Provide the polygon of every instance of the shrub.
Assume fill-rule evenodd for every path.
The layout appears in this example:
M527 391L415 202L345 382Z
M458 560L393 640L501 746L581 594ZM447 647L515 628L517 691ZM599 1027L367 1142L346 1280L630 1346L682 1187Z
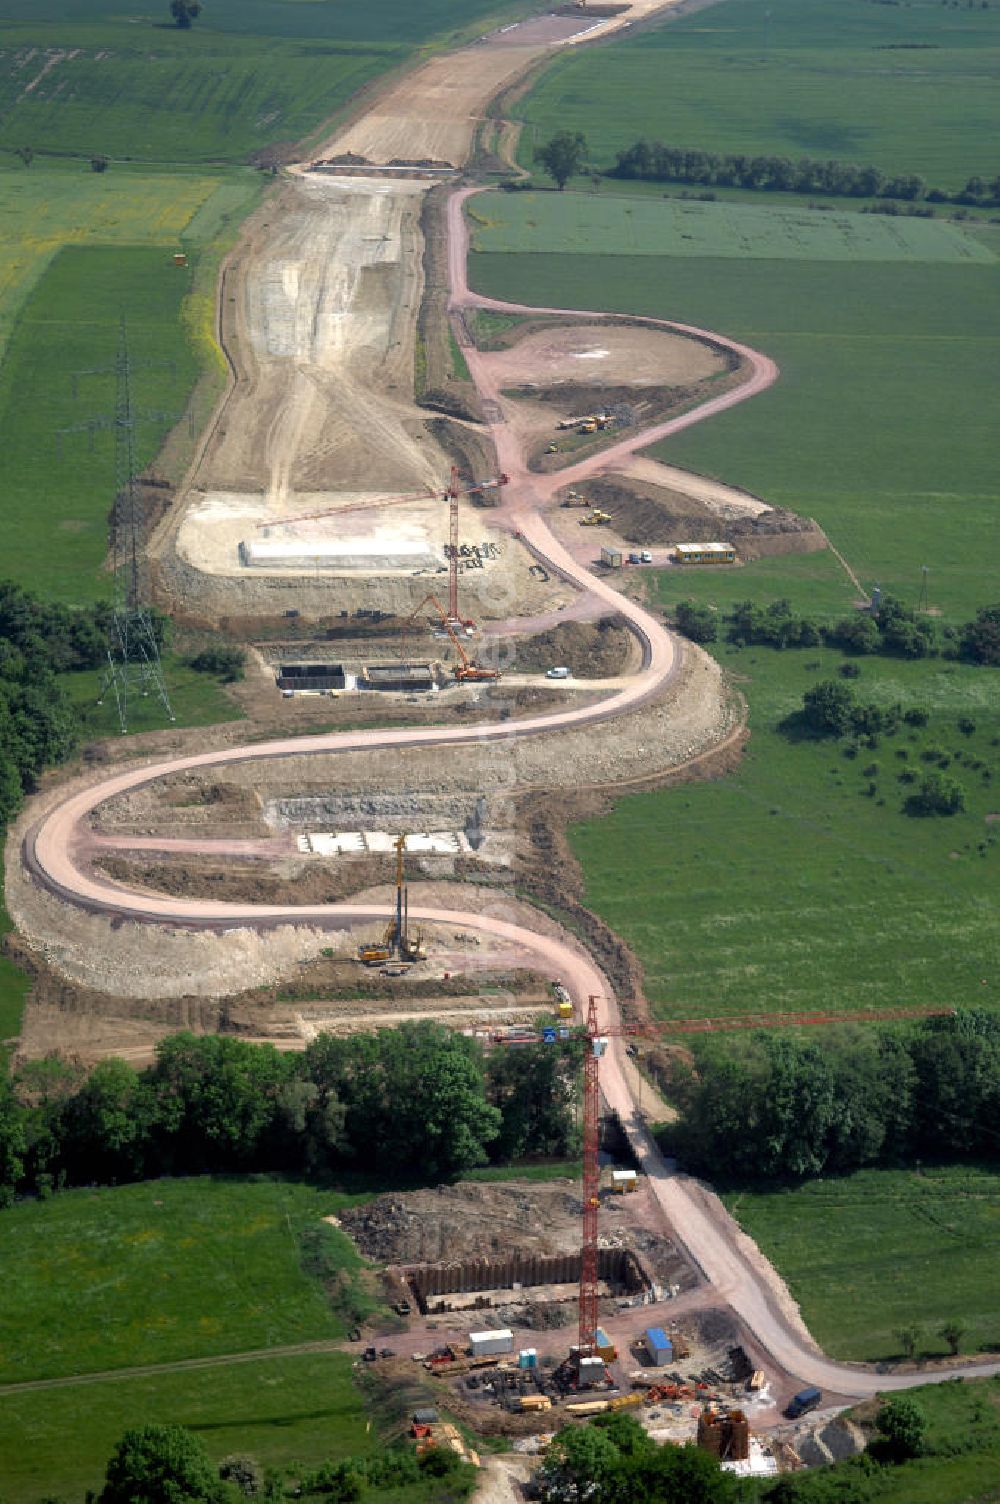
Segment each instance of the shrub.
M963 786L956 780L938 771L932 771L924 777L917 791L905 800L904 809L907 814L924 817L939 816L952 816L966 808L966 795Z
M234 682L244 679L246 658L243 650L237 647L217 646L204 649L187 660L188 666L198 672L217 676L224 683Z

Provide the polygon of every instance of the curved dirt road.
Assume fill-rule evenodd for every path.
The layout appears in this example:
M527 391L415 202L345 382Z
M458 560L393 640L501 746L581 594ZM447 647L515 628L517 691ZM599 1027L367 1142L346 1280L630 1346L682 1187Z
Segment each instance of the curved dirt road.
M643 645L643 667L633 680L604 701L510 723L350 732L282 739L134 767L71 796L52 809L25 837L24 860L37 880L66 902L117 918L205 928L307 924L336 927L389 917L389 906L363 904L287 905L188 900L131 891L83 866L87 818L107 799L164 777L235 762L376 749L497 742L601 722L630 712L658 693L675 671L678 655L669 633L647 612L578 564L552 534L540 510L558 488L604 469L634 451L748 399L770 386L778 375L776 364L757 352L712 333L672 322L647 320L668 330L704 337L736 351L750 368L750 379L689 412L632 435L591 458L550 476L531 475L513 433L503 422L491 426L500 465L511 477L500 515L544 566L624 616ZM793 1375L844 1396L861 1396L955 1375L999 1372L997 1363L919 1374L886 1376L828 1360L782 1310L769 1283L734 1239L734 1228L717 1199L667 1167L646 1130L630 1088L620 1041L616 1041L602 1068L602 1086L609 1106L619 1114L661 1207L680 1242L779 1365ZM590 994L598 997L601 1023L609 1026L617 1017L617 1004L604 977L593 960L559 937L539 934L495 915L415 906L410 917L488 935L509 944L541 971L560 975L580 1005ZM466 283L466 239L461 207L474 189L455 193L449 205L449 256L452 308L478 306L526 312L565 313L578 318L581 310L536 309L473 296ZM482 395L503 404L481 355L468 350L468 365Z

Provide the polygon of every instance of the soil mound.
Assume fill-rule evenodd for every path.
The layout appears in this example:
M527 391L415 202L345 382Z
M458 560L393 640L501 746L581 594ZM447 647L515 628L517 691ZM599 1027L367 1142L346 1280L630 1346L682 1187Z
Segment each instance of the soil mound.
M519 639L514 667L519 672L541 671L555 665L565 665L577 678L609 678L624 672L628 660L630 645L630 636L618 616L607 616L594 623L566 622L529 638Z
M382 1197L340 1213L340 1221L365 1256L384 1263L428 1262L506 1254L513 1248L548 1253L573 1250L579 1243L580 1200L566 1188L569 1182L536 1186L463 1184Z

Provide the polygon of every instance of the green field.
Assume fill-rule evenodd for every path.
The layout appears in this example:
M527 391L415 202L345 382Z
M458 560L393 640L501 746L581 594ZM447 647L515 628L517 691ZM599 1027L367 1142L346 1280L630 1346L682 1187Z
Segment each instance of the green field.
M471 256L472 283L482 292L519 301L666 316L742 338L778 360L782 374L772 390L655 448L657 457L725 480L817 520L864 580L915 601L922 565L930 568L932 603L950 615L996 599L1000 582L996 565L995 411L1000 338L1000 282L994 265L789 261L482 253ZM742 596L754 593L754 570L740 574ZM565 195L567 213L573 204L586 205L584 195Z
M994 921L999 846L988 844L999 796L979 771L965 770L965 758L996 764L994 743L1000 728L993 671L940 663L865 660L857 690L859 699L926 707L931 721L921 732L906 730L849 760L836 743L790 741L775 729L813 682L835 676L842 655L830 649L787 650L752 648L718 652L749 704L752 737L739 770L724 780L622 799L609 817L574 827L571 844L586 874L586 901L635 949L645 969L645 991L662 1019L774 1012L833 1012L930 1005L999 1005L1000 938ZM923 769L921 750L937 745L963 758L949 769L967 788L968 810L948 820L918 820L900 813L908 787L898 782L901 772ZM967 738L956 729L962 714L974 719L977 731ZM801 609L811 600L806 578L799 576ZM850 596L843 590L842 612L850 611Z
M96 154L137 162L244 162L260 148L296 143L339 112L366 83L410 61L419 47L440 45L532 8L525 0L423 0L417 5L391 0L355 7L342 0L213 0L189 32L170 25L166 0L154 20L148 7L115 0L62 0L55 3L11 0L0 26L0 151L30 146L36 151L86 157Z
M472 250L485 253L502 252L811 261L988 263L996 259L985 241L963 233L956 225L929 220L744 204L686 202L629 196L624 192L585 196L555 192L493 193L487 201L478 198L467 210L472 226Z
M315 1466L327 1459L370 1451L376 1438L368 1433L364 1402L352 1379L352 1359L346 1354L276 1358L192 1371L0 1396L0 1466L5 1504L37 1504L45 1498L83 1499L85 1490L101 1488L107 1459L126 1428L147 1423L185 1425L199 1434L215 1460L237 1452L250 1454L265 1466L280 1467L297 1462Z
M906 1391L925 1417L928 1454L901 1465L869 1470L863 1460L838 1466L833 1472L823 1467L798 1476L803 1504L829 1504L830 1499L865 1499L874 1504L996 1504L1000 1489L1000 1378L923 1385ZM855 1418L870 1427L874 1407L865 1404ZM848 1481L861 1491L850 1493Z
M283 37L246 37L201 30L191 36L171 28L40 26L7 27L0 35L6 53L0 60L0 147L10 151L29 143L35 151L107 156L134 162L246 162L251 152L273 143L296 141L344 105L353 93L386 69L405 62L409 51L401 46L331 41L307 47ZM24 85L37 79L28 95Z
M29 171L0 158L0 212L5 230L0 246L0 353L23 298L61 248L72 245L147 245L179 250L203 244L215 236L224 215L239 215L251 205L258 185L252 172L141 172L123 169L98 175L78 164L39 159Z
M57 254L20 311L0 374L0 424L5 434L5 576L46 596L77 603L109 596L109 581L99 573L107 550L107 518L114 494L114 447L112 431L58 434L94 418L108 420L114 412L114 374L82 378L74 395L74 373L115 363L120 315L125 314L134 366L133 403L137 409L172 414L173 418L138 425L138 459L141 466L154 457L165 435L184 411L199 372L194 345L181 319L185 301L194 286L194 267L176 269L166 247L66 247Z
M346 1329L319 1283L301 1269L300 1235L343 1204L343 1198L299 1184L278 1181L198 1178L154 1181L129 1186L65 1192L47 1201L20 1203L0 1217L0 1258L6 1271L3 1334L0 1344L0 1384L341 1337ZM347 1237L330 1228L329 1237L342 1267L353 1281L361 1264Z
M210 725L243 718L242 712L217 678L191 669L182 659L168 650L162 656L162 667L173 714L179 727ZM119 732L113 691L109 692L102 705L97 703L103 689L104 669L76 672L64 676L63 682L80 718L82 740L87 741ZM163 730L165 719L161 702L154 695L147 698L129 698L129 734Z
M524 0L425 0L414 6L409 0L370 0L363 6L351 5L345 0L212 0L210 13L207 4L196 26L188 33L178 35L181 43L205 44L214 32L224 33L230 41L234 34L249 34L270 40L283 37L310 44L323 41L383 41L422 44L432 40L440 44L469 29L484 29L501 17L532 9ZM178 36L169 22L166 6L158 7L155 19L150 6L131 0L5 0L4 14L9 22L104 22L132 32L150 30L158 47Z
M996 176L994 143L1000 130L1000 11L996 8L942 6L935 0L914 0L906 5L871 4L866 0L732 0L615 45L577 52L553 64L519 108L529 124L522 137L521 160L530 167L534 143L563 128L585 132L597 167L611 167L616 153L641 138L712 152L810 157L873 165L890 174L916 173L943 190L960 189L971 175Z
M725 1196L727 1207L785 1277L812 1334L827 1353L840 1359L877 1361L902 1355L895 1330L914 1323L923 1331L917 1350L931 1356L949 1352L938 1330L949 1318L960 1317L968 1327L960 1348L965 1353L1000 1349L1000 1173L957 1167L916 1171L871 1170L840 1179L814 1181L793 1190L758 1194L742 1192Z

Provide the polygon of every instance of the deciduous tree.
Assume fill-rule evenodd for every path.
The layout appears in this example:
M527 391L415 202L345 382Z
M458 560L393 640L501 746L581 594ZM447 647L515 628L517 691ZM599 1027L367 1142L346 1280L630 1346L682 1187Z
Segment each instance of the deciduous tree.
M189 1431L177 1425L147 1425L126 1432L108 1463L105 1486L98 1497L98 1504L222 1504L226 1491L210 1461L204 1443Z
M536 148L535 158L555 182L561 192L569 179L581 172L586 162L588 149L586 140L582 133L573 133L564 130L559 132L547 142Z
M189 29L194 21L201 14L202 8L201 0L171 0L170 11L176 26L181 29Z

